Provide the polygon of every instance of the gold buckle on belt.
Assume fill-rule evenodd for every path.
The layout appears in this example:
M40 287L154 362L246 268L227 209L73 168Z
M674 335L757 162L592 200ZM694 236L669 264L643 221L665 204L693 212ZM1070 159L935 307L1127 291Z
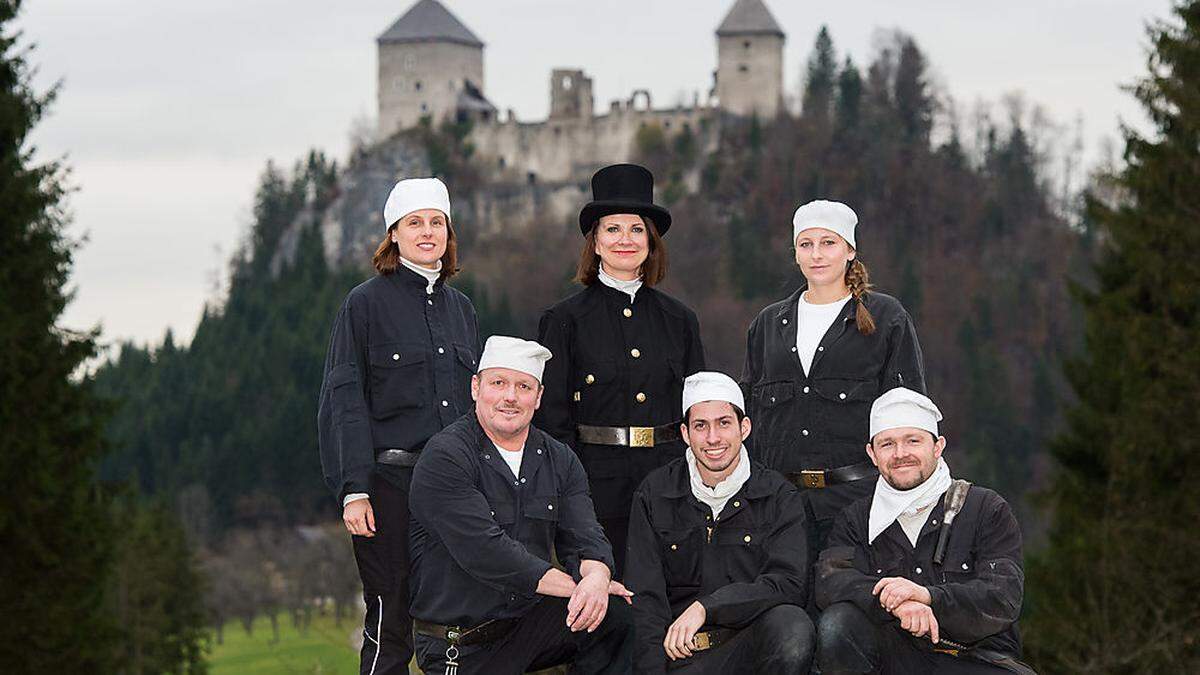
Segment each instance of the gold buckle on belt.
M710 636L708 632L699 632L694 635L693 641L693 649L697 651L702 651L711 648Z
M825 473L823 470L802 470L801 473L802 482L806 488L826 488Z
M654 431L654 427L629 427L629 447L655 447Z

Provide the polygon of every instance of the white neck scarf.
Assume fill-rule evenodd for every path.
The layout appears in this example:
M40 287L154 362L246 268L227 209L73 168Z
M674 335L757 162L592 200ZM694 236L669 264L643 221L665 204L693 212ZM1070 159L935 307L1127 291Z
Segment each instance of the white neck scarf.
M640 277L630 281L617 279L606 272L602 262L599 266L598 277L602 284L625 293L629 295L631 304L633 303L636 293L642 285L642 281Z
M438 259L436 268L430 269L417 264L405 258L400 257L401 263L407 268L415 272L425 278L427 282L426 290L428 294L432 294L434 286L440 276L442 268L442 261Z
M931 476L919 485L907 490L896 490L881 475L877 480L869 516L868 541L869 545L901 515L914 516L921 510L933 504L950 488L952 481L949 469L943 458L939 458L937 466Z
M685 450L689 473L689 481L692 493L700 502L710 507L713 513L714 520L718 518L721 511L729 499L740 490L750 476L750 463L744 443L739 450L739 461L732 473L714 487L710 488L704 484L697 466L697 461L694 454L690 448Z

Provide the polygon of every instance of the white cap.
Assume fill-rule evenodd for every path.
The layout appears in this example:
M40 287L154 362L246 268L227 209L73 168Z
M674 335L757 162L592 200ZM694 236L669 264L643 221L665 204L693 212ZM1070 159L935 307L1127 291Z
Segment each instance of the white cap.
M856 213L848 206L840 202L824 200L813 200L799 207L795 212L793 218L793 244L801 232L814 228L822 228L830 230L841 236L852 248L856 248L855 230L858 220Z
M436 178L413 178L399 181L393 188L386 201L383 212L385 231L406 215L415 211L425 209L437 209L442 211L448 220L450 219L450 201L447 188L441 180Z
M697 403L708 401L725 401L731 403L740 411L745 412L745 407L743 393L738 384L729 376L721 372L703 371L689 376L684 380L682 396L682 410L685 418L691 406Z
M936 405L925 395L903 387L898 387L890 390L877 398L873 403L870 415L870 435L872 439L880 432L895 428L910 427L926 430L936 436L938 435L938 422L944 418Z
M529 374L541 382L546 360L552 359L552 352L537 342L506 336L491 336L487 340L478 365L478 372L491 368L506 368Z

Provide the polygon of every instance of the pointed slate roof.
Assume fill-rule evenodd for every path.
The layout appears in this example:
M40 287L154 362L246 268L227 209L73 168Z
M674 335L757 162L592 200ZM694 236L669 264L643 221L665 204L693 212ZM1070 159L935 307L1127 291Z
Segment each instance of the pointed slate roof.
M392 43L442 41L458 43L470 46L483 47L483 42L476 36L437 0L419 0L386 31L377 38L378 43Z
M762 0L736 0L734 5L718 27L716 32L717 36L760 34L777 35L782 38L786 35Z

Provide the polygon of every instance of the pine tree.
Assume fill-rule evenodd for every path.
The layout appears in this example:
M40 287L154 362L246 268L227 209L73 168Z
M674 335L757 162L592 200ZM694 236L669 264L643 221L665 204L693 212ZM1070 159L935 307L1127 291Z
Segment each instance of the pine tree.
M844 136L852 132L858 127L861 109L861 102L863 90L863 83L860 73L848 55L838 77L836 103L836 129L839 134Z
M72 244L64 235L64 168L55 162L38 164L27 137L53 100L53 91L41 95L32 89L28 50L20 46L10 27L21 6L19 0L0 0L0 215L0 265L0 445L0 469L5 503L0 510L0 540L5 544L0 560L0 673L109 673L116 634L105 612L104 594L111 555L107 509L94 488L94 466L103 449L101 426L108 410L92 393L88 382L73 376L83 362L95 354L94 333L75 333L58 324L69 297L64 289L71 268Z
M820 124L828 121L833 101L835 80L837 76L837 63L832 41L827 27L822 26L816 39L813 50L808 62L802 104L802 112L804 116Z
M1067 371L1078 400L1068 415L1069 427L1051 448L1060 468L1046 499L1054 514L1049 544L1030 567L1030 602L1033 615L1025 630L1031 653L1045 672L1164 673L1200 672L1200 578L1195 571L1200 549L1195 529L1200 520L1200 461L1200 261L1200 129L1200 0L1175 6L1176 23L1158 22L1150 28L1149 74L1132 89L1155 127L1150 137L1125 129L1127 165L1114 179L1122 197L1114 204L1091 198L1086 213L1100 245L1094 288L1077 292L1085 310L1085 353Z

